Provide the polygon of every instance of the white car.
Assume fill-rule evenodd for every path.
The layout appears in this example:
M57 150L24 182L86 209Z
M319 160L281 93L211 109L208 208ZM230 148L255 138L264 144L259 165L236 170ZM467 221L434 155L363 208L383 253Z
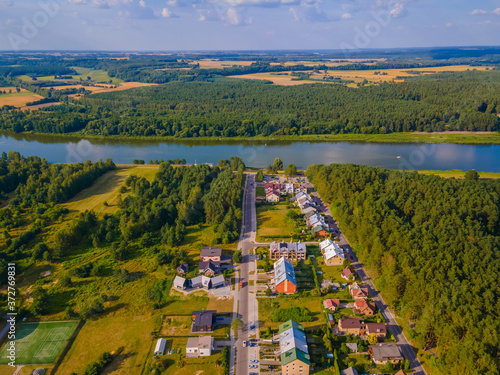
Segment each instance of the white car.
M243 341L243 347L247 347L247 341Z

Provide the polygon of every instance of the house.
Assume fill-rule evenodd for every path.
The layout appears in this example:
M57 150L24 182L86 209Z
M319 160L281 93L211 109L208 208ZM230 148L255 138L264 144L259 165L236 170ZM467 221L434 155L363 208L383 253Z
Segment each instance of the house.
M167 341L163 338L161 338L157 340L157 341L154 352L154 356L160 355L164 355L165 350Z
M383 340L386 338L387 332L387 325L382 323L367 323L365 324L364 333L365 335L369 336L373 333L379 340Z
M362 287L358 287L360 288L350 288L350 293L351 297L355 300L358 300L367 299L369 295L368 292L368 288Z
M285 186L285 190L287 194L293 194L294 192L294 184L292 183L286 183Z
M203 278L206 276L198 276L191 279L191 288L201 288L203 285Z
M341 276L341 277L347 280L355 279L356 276L354 272L348 267L347 267L342 271Z
M316 214L316 212L317 212L315 208L310 207L304 210L303 211L304 214L306 218L306 220L310 217Z
M299 242L286 242L274 242L270 244L270 258L273 260L277 260L283 257L289 260L294 261L300 261L306 259L306 244Z
M277 293L292 294L297 291L297 284L294 271L293 265L291 261L283 257L274 263L275 283L275 288Z
M208 262L210 260L214 262L221 262L222 250L221 248L215 247L205 247L201 249L200 260L204 262Z
M389 362L393 364L397 364L404 360L400 347L394 343L376 343L378 344L369 346L368 351L372 358L372 361L377 365L383 365Z
M266 202L273 203L278 203L280 200L280 192L281 191L272 189L273 190L266 190Z
M204 310L200 311L192 311L192 332L212 332L212 327L215 322L216 310Z
M350 367L346 369L341 371L341 375L358 375L358 373L356 369L352 367ZM357 345L356 343L355 345Z
M324 304L324 308L333 312L335 312L338 307L339 309L340 304L340 300L338 299L328 299L323 302Z
M395 375L406 375L403 370L399 370Z
M320 248L324 258L325 264L328 266L337 266L342 265L345 259L345 255L343 249L337 244L339 243L334 242L330 239L326 239L320 243Z
M309 374L310 358L308 351L307 339L302 325L292 320L288 321L279 326L280 338L280 348L281 354L282 374Z
M323 225L325 224L325 220L323 216L322 216L317 213L315 213L306 219L307 225L314 227L314 226L319 225Z
M362 314L365 316L372 316L375 314L376 306L374 303L367 302L366 300L359 300L354 302L353 312L357 314Z
M180 274L184 274L188 272L189 269L188 264L185 263L180 265L177 268L177 272L180 276Z
M274 183L270 182L272 183L265 183L264 185L266 192L269 189L274 190L278 190L278 192L281 188L280 184L278 183Z
M345 343L346 347L352 352L350 353L358 353L358 344L356 343Z
M209 260L207 261L203 261L199 262L199 273L208 276L214 276L220 272L220 261L215 261Z
M223 275L219 275L211 279L211 288L214 289L216 288L225 286L225 280Z
M174 277L173 286L175 289L184 290L187 288L188 283L186 279L182 277L178 276Z
M338 330L345 334L350 334L357 335L359 336L362 331L364 324L360 321L356 319L340 319L338 325Z
M328 321L331 325L335 324L335 322L334 318L332 314L328 314Z
M303 192L300 192L296 195L295 199L298 204L300 204L304 202L312 200L311 199L311 198L308 194Z
M318 224L311 229L311 235L318 237L323 237L323 238L327 237L330 233L329 229L327 226Z
M189 337L187 341L186 350L186 358L194 358L207 356L211 356L212 352L214 348L214 338L210 336L201 336L197 337Z

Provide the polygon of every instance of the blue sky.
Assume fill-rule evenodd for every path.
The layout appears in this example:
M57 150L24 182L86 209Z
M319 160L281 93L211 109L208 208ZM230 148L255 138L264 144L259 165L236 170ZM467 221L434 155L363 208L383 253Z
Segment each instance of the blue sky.
M0 0L0 50L155 50L226 50L379 48L445 46L500 45L500 0L467 1L463 0L219 0Z

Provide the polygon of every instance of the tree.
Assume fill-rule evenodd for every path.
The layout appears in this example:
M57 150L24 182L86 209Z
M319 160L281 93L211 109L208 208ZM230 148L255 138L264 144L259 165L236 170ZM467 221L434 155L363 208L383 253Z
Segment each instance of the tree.
M275 158L273 165L273 170L277 170L276 171L284 169L283 168L283 161L279 158Z
M478 180L479 178L479 174L476 170L472 169L472 170L467 171L465 175L465 179L468 180Z
M30 312L34 315L44 315L47 311L48 302L48 298L46 290L39 286L32 291L31 295L33 300L31 305L30 308Z
M233 255L233 260L237 263L241 263L242 259L242 255L241 251L237 250L239 251L235 251L235 253Z
M293 164L289 164L284 171L285 175L288 177L292 176L296 176L298 174L296 166Z
M255 180L258 182L263 182L264 176L263 170L259 169L256 174Z
M238 318L234 318L231 323L231 327L234 331L238 331L243 325L243 321L242 320Z
M373 333L369 335L367 340L370 345L374 345L378 343L378 339L376 335Z
M273 295L273 293L272 289L268 287L266 290L265 295L269 297Z

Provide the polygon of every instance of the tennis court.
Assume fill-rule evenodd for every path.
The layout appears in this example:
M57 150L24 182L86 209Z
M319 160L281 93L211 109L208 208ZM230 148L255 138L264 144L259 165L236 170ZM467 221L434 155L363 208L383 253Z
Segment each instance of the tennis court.
M17 325L15 345L16 349L16 364L50 364L54 362L74 331L78 323L79 322L54 322L32 323L23 323ZM7 350L9 346L7 341L0 351L0 364L6 364L11 361L7 358Z

